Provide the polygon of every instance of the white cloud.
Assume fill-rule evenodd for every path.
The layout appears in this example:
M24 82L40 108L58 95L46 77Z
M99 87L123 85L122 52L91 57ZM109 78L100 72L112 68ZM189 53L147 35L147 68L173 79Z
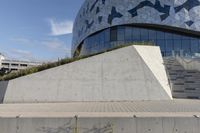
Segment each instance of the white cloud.
M10 38L10 41L17 44L22 44L21 46L17 46L10 49L2 50L4 49L0 48L1 50L0 52L3 52L8 59L24 60L29 61L37 61L56 60L59 58L70 57L71 55L71 45L67 44L71 42L66 41L66 39L63 40L62 38L52 36L50 37L41 39L35 40L37 39L33 39L22 37L16 37ZM1 48L1 44L0 46Z
M70 56L71 50L71 49L67 47L69 45L64 44L66 43L56 38L52 39L49 39L41 42L43 46L47 47L49 50L56 52L64 53L68 56Z
M23 50L15 49L11 51L17 54L24 55L31 55L31 53L32 52Z
M51 35L56 36L68 34L72 33L73 25L73 21L66 20L64 21L57 21L53 19L49 19L49 21L51 28Z
M11 41L18 43L29 44L31 41L29 39L23 38L12 38Z
M35 58L31 52L29 51L18 49L14 49L10 51L9 52L10 58L20 60L31 61L35 61Z
M62 42L61 42L57 40L45 40L47 41L43 41L42 44L48 48L53 50L60 49L58 48L62 47Z

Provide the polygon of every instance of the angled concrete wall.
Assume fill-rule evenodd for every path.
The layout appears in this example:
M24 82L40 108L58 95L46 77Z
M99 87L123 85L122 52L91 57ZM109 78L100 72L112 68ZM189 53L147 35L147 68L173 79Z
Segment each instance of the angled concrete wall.
M4 99L4 103L22 103L51 102L81 101L118 101L141 100L162 100L171 99L171 94L165 70L163 65L163 61L160 52L159 47L147 46L128 46L130 47L123 48L95 56L58 67L23 77L9 81L6 91Z
M169 95L171 95L171 90L169 88L169 84L166 78L167 76L165 69L164 62L159 48L155 49L151 52L149 50L149 46L135 46L135 47L137 51L140 55L143 60L151 71L155 76L155 77L158 81L160 84L168 94Z
M4 99L5 94L7 87L7 86L9 82L7 81L4 81L0 82L0 103L2 103Z

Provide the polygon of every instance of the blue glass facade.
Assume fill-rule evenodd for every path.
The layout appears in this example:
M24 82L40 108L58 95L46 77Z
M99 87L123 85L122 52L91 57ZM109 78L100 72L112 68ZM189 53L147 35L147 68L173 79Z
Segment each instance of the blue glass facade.
M81 55L85 55L92 54L108 50L113 48L117 46L128 44L134 42L151 42L156 45L161 47L160 48L163 56L171 56L172 54L185 55L191 55L200 52L200 38L186 35L165 30L155 29L137 27L129 26L115 26L117 27L112 27L99 32L92 35L86 38L83 42L81 50Z

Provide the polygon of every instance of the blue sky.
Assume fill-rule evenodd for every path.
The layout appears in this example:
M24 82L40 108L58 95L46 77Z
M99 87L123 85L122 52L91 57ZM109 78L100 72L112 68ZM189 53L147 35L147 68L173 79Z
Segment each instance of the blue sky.
M59 58L63 58L70 55L71 44L72 34L71 35L73 22L80 7L84 0L0 0L0 52L4 54L8 58L24 60L44 61L55 60Z

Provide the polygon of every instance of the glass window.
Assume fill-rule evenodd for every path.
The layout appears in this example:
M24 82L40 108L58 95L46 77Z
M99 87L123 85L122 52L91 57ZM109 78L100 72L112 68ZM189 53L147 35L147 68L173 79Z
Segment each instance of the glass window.
M200 39L197 41L199 41L198 45L199 51L200 53Z
M154 30L149 30L149 40L156 40L156 31Z
M104 43L103 46L104 49L106 50L106 49L109 44L108 43Z
M191 45L190 40L182 40L182 48L184 52L185 54L185 52L188 53L191 51Z
M199 40L195 39L191 40L191 52L194 53L198 53L199 51Z
M110 44L110 45L109 49L115 47L115 45L116 41L112 41Z
M149 30L149 42L154 43L152 44L157 45L157 40L156 31L154 30Z
M192 54L200 52L200 39L198 38L186 36L181 35L173 33L154 30L152 29L148 29L136 27L126 26L119 26L117 27L109 28L103 31L93 35L85 39L84 42L81 53L88 54L99 52L110 49L110 48L125 44L126 43L137 42L144 41L148 41L160 46L161 51L163 56L171 56L172 54L179 55L183 55Z
M105 44L107 45L105 46L106 50L110 49L111 47L111 42Z
M138 28L132 28L132 37L133 41L140 41L141 39L140 34L141 36L140 29Z
M160 46L161 51L166 51L165 45L165 41L163 40L157 40L157 45Z
M90 48L90 37L86 39L87 48Z
M182 36L182 39L185 40L190 40L191 38L187 36Z
M94 35L92 41L92 47L96 47L97 45L97 39L96 35Z
M110 42L110 29L106 29L105 32L105 42Z
M161 31L157 31L157 39L165 39L165 33Z
M152 43L152 45L159 46L157 44L157 40L156 39L154 40L149 40L150 43Z
M174 53L173 40L165 40L166 46L166 50L165 54L166 56L170 56Z
M105 32L101 32L100 35L100 42L102 45L105 41Z
M174 40L178 40L182 39L182 36L177 34L173 34L173 36Z
M125 41L131 41L132 39L132 28L130 27L126 27L125 30Z
M124 41L125 35L125 31L124 27L118 27L117 36L118 41Z
M173 38L173 34L169 33L166 32L165 35L165 39L169 39L172 40Z
M110 34L110 41L112 42L113 41L117 41L117 27L113 27L112 29L111 27Z
M98 48L100 46L101 38L101 34L96 34L96 44Z
M92 40L93 42L93 37L90 37L88 41L89 47L90 48L92 48L92 42L93 44Z
M173 44L173 40L165 40L166 46L166 51L170 51L174 50Z
M87 49L88 47L88 45L87 40L89 39L85 39L84 41L84 45Z
M181 40L174 40L174 50L176 51L180 51L182 49Z
M144 41L148 41L149 39L149 33L148 35L149 31L150 30L145 29L141 29L141 40Z

